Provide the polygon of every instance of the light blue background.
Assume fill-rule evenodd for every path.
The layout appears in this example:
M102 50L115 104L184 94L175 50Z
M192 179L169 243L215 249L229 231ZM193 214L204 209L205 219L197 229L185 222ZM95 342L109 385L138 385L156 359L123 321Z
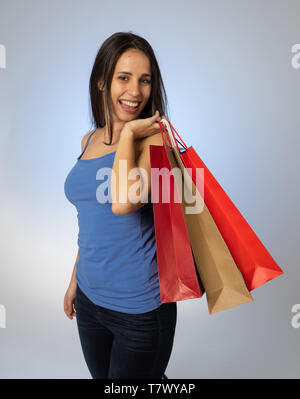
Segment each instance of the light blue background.
M71 277L77 251L77 225L76 210L65 198L63 188L65 178L81 151L80 144L83 135L91 129L89 106L88 81L96 53L104 40L116 31L131 31L146 38L156 53L168 95L170 120L187 144L194 147L286 274L253 291L254 302L209 316L205 297L178 303L178 320L173 350L166 373L169 378L300 378L300 330L292 327L292 305L300 303L299 240L299 166L299 134L300 70L292 67L292 46L300 41L300 2L291 0L165 1L142 2L138 1L51 0L0 0L0 43L6 47L6 69L0 69L0 124L1 232L0 303L6 307L6 328L0 329L0 378L91 378L83 358L75 321L67 319L63 311L63 298Z

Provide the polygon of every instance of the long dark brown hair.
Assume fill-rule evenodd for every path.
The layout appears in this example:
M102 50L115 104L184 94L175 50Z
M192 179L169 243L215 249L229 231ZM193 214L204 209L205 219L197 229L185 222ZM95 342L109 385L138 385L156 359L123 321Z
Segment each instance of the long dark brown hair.
M92 113L92 123L96 129L107 125L110 142L105 144L111 145L112 141L113 124L112 115L112 109L110 92L111 82L116 64L120 56L128 49L136 49L144 52L150 61L151 69L151 93L147 103L138 117L142 119L150 117L158 110L161 116L164 115L169 119L167 111L167 97L159 67L153 49L147 40L129 31L130 32L116 32L105 40L101 46L96 56L90 77L89 90ZM99 91L98 81L103 81L103 91Z

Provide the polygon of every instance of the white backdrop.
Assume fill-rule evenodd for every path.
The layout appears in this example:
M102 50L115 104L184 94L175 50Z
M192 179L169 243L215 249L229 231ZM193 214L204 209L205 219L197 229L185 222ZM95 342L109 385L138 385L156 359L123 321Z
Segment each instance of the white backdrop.
M161 70L168 95L170 120L187 144L195 148L285 273L252 292L254 302L209 316L205 297L178 303L178 319L173 350L166 373L169 378L299 378L300 330L297 323L292 325L292 305L300 303L299 280L299 202L299 150L300 57L291 51L300 41L300 2L291 0L159 1L144 3L138 1L54 0L0 1L0 120L1 148L0 166L1 188L1 230L0 309L6 309L5 326L0 327L0 378L91 378L83 358L75 320L68 320L63 311L63 298L69 282L76 257L78 228L75 208L65 198L63 188L64 180L81 152L80 143L84 134L93 128L90 121L88 82L95 55L103 41L115 31L131 31L146 38L154 48Z

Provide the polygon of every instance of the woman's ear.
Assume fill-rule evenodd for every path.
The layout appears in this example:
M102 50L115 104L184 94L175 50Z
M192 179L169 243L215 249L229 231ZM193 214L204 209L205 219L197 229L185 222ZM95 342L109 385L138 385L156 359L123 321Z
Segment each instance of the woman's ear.
M102 91L104 90L104 85L103 85L101 80L99 80L97 84L99 90Z

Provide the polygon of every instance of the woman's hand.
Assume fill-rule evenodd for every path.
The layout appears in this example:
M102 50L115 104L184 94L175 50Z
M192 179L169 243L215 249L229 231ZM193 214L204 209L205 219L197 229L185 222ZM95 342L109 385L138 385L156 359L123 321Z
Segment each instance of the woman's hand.
M139 139L154 135L155 134L160 133L160 128L157 122L166 117L164 116L160 117L159 112L160 111L156 111L154 115L151 117L143 119L136 119L129 122L126 122L123 129L125 129L131 131L134 137L134 139Z
M76 317L75 300L76 296L76 292L77 282L71 282L66 292L64 299L64 311L67 317L71 320L74 318L72 317Z

